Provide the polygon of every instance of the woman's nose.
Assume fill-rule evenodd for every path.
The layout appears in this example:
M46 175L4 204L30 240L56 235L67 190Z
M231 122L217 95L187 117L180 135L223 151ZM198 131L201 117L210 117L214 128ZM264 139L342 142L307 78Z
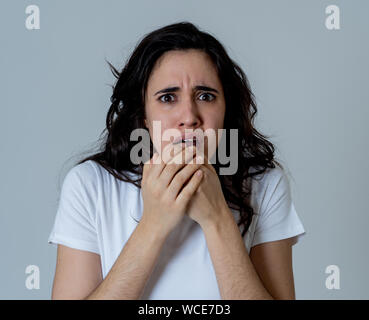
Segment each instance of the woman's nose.
M200 118L197 107L195 103L191 101L182 106L182 111L179 118L179 126L182 127L189 128L198 127L200 124Z

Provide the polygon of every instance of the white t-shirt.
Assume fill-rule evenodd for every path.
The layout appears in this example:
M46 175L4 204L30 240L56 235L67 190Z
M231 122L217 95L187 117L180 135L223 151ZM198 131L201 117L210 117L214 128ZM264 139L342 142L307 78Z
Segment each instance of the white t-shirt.
M100 254L103 278L107 275L141 218L143 209L141 190L132 184L117 179L96 162L90 160L71 168L64 180L54 225L47 242L54 244L60 244L73 248ZM155 267L146 285L141 299L203 299L216 300L221 299L213 266L202 229L195 221L185 215L182 221L168 237L159 256ZM304 235L305 231L292 202L289 182L284 172L279 166L268 170L256 180L252 179L251 206L260 215L254 215L250 226L244 238L246 248L249 254L251 247L261 243L295 237L294 245ZM239 212L232 210L236 221L239 217Z

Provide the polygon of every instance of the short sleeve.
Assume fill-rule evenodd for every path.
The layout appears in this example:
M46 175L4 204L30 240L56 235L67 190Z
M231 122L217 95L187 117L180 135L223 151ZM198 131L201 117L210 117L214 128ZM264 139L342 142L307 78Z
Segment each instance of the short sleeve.
M261 243L280 240L294 237L293 245L300 241L301 239L306 233L302 223L295 209L291 196L290 184L286 175L282 169L278 167L275 167L267 180L266 186L261 203L259 215L256 225L252 245L253 246Z
M99 248L97 240L96 225L96 212L97 190L96 172L93 166L89 163L85 162L74 167L70 170L64 179L60 196L58 208L52 230L48 240L49 244L61 244L73 248L93 252L99 254Z

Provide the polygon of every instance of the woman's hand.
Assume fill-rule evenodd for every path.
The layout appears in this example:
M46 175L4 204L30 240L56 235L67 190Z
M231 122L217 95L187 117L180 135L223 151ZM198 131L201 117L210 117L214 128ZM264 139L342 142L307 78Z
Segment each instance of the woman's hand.
M217 222L224 217L224 214L231 213L225 199L218 176L213 166L208 161L205 156L204 162L200 169L203 171L203 178L201 182L189 203L187 213L189 217L198 222L203 229L215 222Z
M144 206L142 221L144 221L153 228L156 228L158 232L168 235L182 219L186 211L189 201L196 191L202 179L202 172L196 173L204 160L197 158L196 163L188 164L194 157L196 150L194 147L185 147L180 144L179 146L168 144L164 149L161 155L155 153L152 159L144 164L142 182L142 194Z

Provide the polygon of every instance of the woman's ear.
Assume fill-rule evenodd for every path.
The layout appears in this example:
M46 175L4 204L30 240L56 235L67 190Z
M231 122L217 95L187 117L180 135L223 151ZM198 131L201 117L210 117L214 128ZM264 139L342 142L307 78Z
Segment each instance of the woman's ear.
M144 123L146 128L148 128L147 120L145 119L144 118Z

